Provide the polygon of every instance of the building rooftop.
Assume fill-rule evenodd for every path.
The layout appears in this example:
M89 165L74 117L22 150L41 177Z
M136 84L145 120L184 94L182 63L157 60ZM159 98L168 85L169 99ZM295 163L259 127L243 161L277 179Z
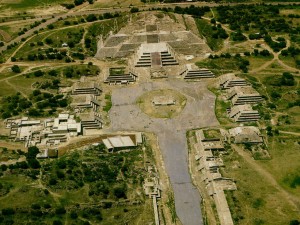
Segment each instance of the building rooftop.
M87 95L76 95L72 96L72 101L71 106L77 106L79 104L90 104L93 98L93 96L89 94Z
M141 52L150 53L161 52L168 51L168 48L166 43L144 43L142 44L141 45L140 50Z
M152 102L154 103L152 104L159 105L174 105L175 103L175 101L173 97L171 96L157 96L155 97L154 97Z
M233 96L234 95L242 96L249 95L260 95L253 87L249 86L237 86L230 88L228 91L229 95Z
M141 143L142 143L142 137L141 133L137 133L133 135L120 136L110 137L102 140L107 149L122 148L130 147L134 147Z
M263 138L260 132L259 128L252 126L247 126L243 127L238 127L230 129L229 132L230 136L234 138L234 142L237 143L261 143L263 142Z
M95 82L91 81L89 82L77 82L73 85L73 89L82 89L91 88L95 88L97 85L96 86Z

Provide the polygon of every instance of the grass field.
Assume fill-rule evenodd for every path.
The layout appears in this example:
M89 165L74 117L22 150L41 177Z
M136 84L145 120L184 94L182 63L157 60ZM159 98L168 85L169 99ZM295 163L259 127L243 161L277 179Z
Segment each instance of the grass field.
M225 168L222 170L222 174L226 177L230 177L236 180L237 187L237 191L226 193L229 206L231 210L233 219L236 224L252 224L256 225L263 224L272 224L276 225L289 224L290 221L294 219L299 219L299 214L283 196L280 192L269 183L262 175L258 174L256 170L234 151L230 151L228 155L224 155ZM260 163L271 164L276 167L268 167L269 171L276 177L277 176L276 172L284 168L283 162L281 161L280 154L274 155L274 151L279 151L276 149L270 152L273 157L270 161L264 161ZM295 149L288 152L295 151Z

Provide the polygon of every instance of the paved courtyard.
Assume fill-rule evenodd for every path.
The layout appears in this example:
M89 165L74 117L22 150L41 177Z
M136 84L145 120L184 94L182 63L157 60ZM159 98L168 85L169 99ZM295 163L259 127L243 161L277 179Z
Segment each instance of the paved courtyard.
M159 145L162 152L165 165L174 191L176 212L183 225L196 225L203 224L201 211L200 207L201 199L197 189L193 186L188 168L188 148L186 138L186 131L195 128L219 125L214 113L215 96L207 90L205 82L199 82L193 83L175 79L164 81L154 81L145 83L141 83L137 86L124 87L113 91L112 96L113 107L110 111L111 131L137 131L154 132L158 137ZM187 102L185 107L180 115L171 119L151 118L140 110L140 108L135 104L138 97L148 91L156 90L158 89L174 89L185 95Z

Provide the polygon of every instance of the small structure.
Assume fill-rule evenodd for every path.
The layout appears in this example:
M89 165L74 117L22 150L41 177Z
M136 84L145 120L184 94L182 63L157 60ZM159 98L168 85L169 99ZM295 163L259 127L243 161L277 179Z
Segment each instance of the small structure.
M98 85L94 82L76 82L73 86L72 90L72 94L75 95L81 95L90 94L98 96L100 95L102 91Z
M224 149L224 145L222 140L222 136L219 129L208 129L206 130L201 130L197 131L196 135L198 140L200 140L202 145L203 149L207 151L223 151Z
M79 114L79 116L81 120L82 129L98 129L102 128L102 122L101 118L99 114L95 112L90 112L86 113L83 113Z
M205 78L212 78L216 76L209 70L204 68L204 69L195 68L192 64L188 64L187 63L186 68L182 73L181 71L180 75L183 75L185 80L195 80Z
M77 136L82 133L81 127L81 123L76 122L74 115L64 114L59 114L58 118L55 118L54 121L52 129L53 133L60 134L67 134L67 133L71 136Z
M40 150L40 154L39 152L36 156L37 159L56 158L58 157L58 150L56 149L43 149L45 150Z
M236 76L232 73L228 73L230 74L227 74L220 76L219 81L219 87L222 89L228 89L233 87L248 86L249 86L248 82L244 79L240 78Z
M150 197L148 198L151 198L155 196L156 197L160 197L160 193L159 184L158 178L154 177L148 177L150 178L146 178L143 185L144 190L146 195Z
M72 97L73 99L72 103L69 105L72 107L81 109L86 108L91 108L95 111L97 111L97 109L100 105L100 103L97 99L95 95L87 94L85 95L75 95Z
M137 51L136 54L136 61L135 66L138 67L156 67L169 66L178 65L178 63L175 56L175 53L167 43L151 43L147 42L149 43L143 43Z
M257 110L253 110L251 105L247 104L245 105L238 105L234 106L230 109L228 114L230 118L231 118L236 122L254 122L259 120L260 118L259 112Z
M120 68L110 68L108 74L109 74L104 83L113 84L127 84L136 82L138 76L134 73L130 71L125 71L127 70L123 67L118 67Z
M238 127L230 129L229 132L230 137L233 139L234 143L238 143L236 144L243 143L249 143L254 144L263 143L263 137L260 132L260 131L257 127L251 126L247 126L243 127Z
M225 225L233 225L233 222L229 208L224 191L225 190L236 190L236 186L234 180L229 178L222 177L219 168L224 166L222 159L214 155L212 149L208 149L204 146L208 143L212 143L220 141L219 137L222 136L220 130L215 129L211 130L208 129L196 131L196 135L198 143L195 145L197 153L195 157L199 164L197 168L201 174L204 182L209 195L212 196L215 202L218 215L219 216L220 224Z
M176 101L170 96L158 96L154 97L154 98L152 102L155 106L162 106L175 105Z
M250 86L245 86L243 87L233 87L228 90L228 99L231 100L233 106L234 105L255 104L259 103L259 102L263 101L263 99L261 95L253 88Z
M132 135L128 135L120 136L122 135L110 137L102 140L103 142L103 143L109 151L120 150L124 149L133 148L137 146L142 143L142 135L141 133L137 133Z
M64 47L68 47L68 44L66 43L64 43L60 46Z
M6 128L10 129L10 138L16 140L14 141L18 141L25 142L25 146L28 147L32 145L34 145L40 142L41 138L41 132L43 129L43 125L41 121L39 120L31 120L30 121L28 117L22 117L24 118L14 120L12 119L6 120Z

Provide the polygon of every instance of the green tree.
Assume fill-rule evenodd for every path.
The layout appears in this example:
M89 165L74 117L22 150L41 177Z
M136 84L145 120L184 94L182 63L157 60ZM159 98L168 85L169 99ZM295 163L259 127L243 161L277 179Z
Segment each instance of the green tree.
M13 67L11 68L14 73L20 73L21 71L20 67L17 65L13 65L15 66L11 66Z

